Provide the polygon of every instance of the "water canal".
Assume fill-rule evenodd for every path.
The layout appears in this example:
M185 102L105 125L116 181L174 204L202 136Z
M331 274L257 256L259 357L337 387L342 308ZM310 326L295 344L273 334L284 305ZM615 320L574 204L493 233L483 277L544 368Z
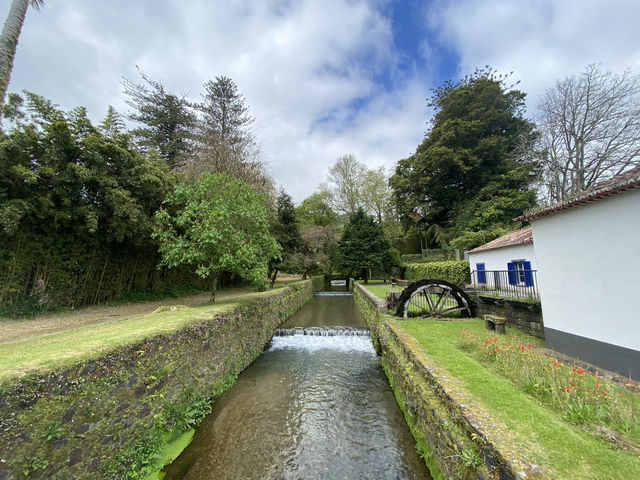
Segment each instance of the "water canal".
M415 444L380 365L363 322L356 314L352 296L318 296L291 318L282 328L308 327L278 332L265 352L240 375L234 386L216 401L212 411L199 426L192 442L176 461L167 467L165 480L190 479L429 479L430 475L415 449ZM350 328L330 329L336 325Z

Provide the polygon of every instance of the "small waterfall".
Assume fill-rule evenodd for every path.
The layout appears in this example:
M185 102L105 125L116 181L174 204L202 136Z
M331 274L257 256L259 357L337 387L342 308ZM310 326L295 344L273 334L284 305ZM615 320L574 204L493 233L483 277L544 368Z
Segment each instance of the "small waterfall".
M338 327L308 327L304 328L300 327L287 329L277 329L271 341L269 348L270 351L286 349L295 350L305 350L309 352L314 352L322 350L332 350L346 352L365 352L375 356L368 329L364 328L346 327L336 326Z
M369 336L369 329L344 326L334 326L332 327L298 327L282 329L276 329L274 336L287 336L298 335L321 336Z
M315 296L353 296L353 292L339 291L319 291L314 293Z

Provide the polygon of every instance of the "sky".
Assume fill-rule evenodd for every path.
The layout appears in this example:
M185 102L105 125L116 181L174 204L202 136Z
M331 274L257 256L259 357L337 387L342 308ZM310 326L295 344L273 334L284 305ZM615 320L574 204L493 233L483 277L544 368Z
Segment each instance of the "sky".
M588 64L597 63L604 69L620 73L627 68L640 74L640 0L334 0L136 0L46 0L40 12L30 8L19 41L9 92L28 90L45 96L64 109L86 106L91 120L99 123L110 104L123 114L129 110L122 98L122 77L140 81L136 67L171 91L198 101L204 82L223 74L233 79L255 119L253 126L270 174L299 203L325 181L329 167L342 155L353 154L370 168L384 166L390 172L398 160L411 156L424 137L432 113L426 106L430 91L449 79L456 80L484 65L509 73L527 95L527 115L532 119L542 94L558 80L581 72ZM0 15L5 19L11 0L0 1Z

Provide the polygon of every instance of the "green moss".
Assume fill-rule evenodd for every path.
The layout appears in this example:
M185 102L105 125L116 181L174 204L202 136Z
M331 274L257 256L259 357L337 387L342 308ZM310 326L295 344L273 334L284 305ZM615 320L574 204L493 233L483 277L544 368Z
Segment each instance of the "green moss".
M144 480L162 480L165 474L163 473L161 469L175 460L192 441L195 431L194 429L190 429L180 435L176 440L166 443L159 453L158 465L161 465L161 468L148 475ZM173 436L170 434L166 434L166 441Z
M178 328L163 331L142 339L132 338L129 344L114 347L106 352L75 363L48 373L30 372L11 377L0 383L0 457L7 460L6 467L15 472L36 472L47 478L109 478L142 479L160 469L168 458L167 443L171 444L171 456L184 444L176 443L185 431L192 430L210 408L212 401L232 384L239 373L262 352L275 327L312 298L313 291L323 280L319 278L273 291L250 295L250 300L241 302L233 311L187 322ZM37 459L47 459L47 464Z
M383 358L382 363L383 369L388 379L398 405L403 413L408 426L416 442L416 448L418 453L425 463L430 473L434 480L446 480L447 478L440 470L436 457L429 445L425 435L419 428L413 417L409 412L406 405L406 398L397 386L392 373L386 361Z

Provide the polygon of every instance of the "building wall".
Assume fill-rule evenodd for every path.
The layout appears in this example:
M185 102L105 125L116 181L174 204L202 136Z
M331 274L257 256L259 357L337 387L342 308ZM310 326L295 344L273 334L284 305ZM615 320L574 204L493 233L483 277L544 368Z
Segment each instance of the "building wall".
M536 270L537 266L533 244L520 245L500 248L474 253L469 253L469 267L471 272L475 271L477 263L485 263L485 271L497 270L506 272L508 263L514 260L523 260L531 262L531 270ZM474 282L474 286L479 287L485 286L490 288L494 287L494 276L490 274L485 274L485 283L476 285ZM499 274L503 285L509 284L505 274ZM472 276L472 282L477 281L477 277Z
M513 260L526 260L531 262L531 270L537 270L537 264L533 244L520 245L507 247L473 253L469 253L469 258L470 268L472 271L476 269L476 263L485 263L485 270L507 270L507 263Z
M640 190L636 189L588 204L532 220L539 284L548 346L627 375L634 369L636 378L640 375L640 319L638 313L640 294L640 257L637 252L640 241ZM634 352L638 354L636 366L620 365L635 357Z

